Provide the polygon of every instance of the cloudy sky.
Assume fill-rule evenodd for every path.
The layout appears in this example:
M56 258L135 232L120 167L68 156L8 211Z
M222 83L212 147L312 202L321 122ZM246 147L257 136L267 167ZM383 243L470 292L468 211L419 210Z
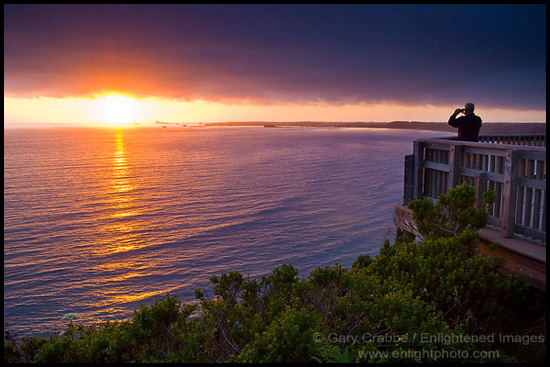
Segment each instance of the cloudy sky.
M245 119L250 110L250 119L277 120L292 120L292 110L298 119L307 119L303 111L316 106L334 121L328 110L338 111L343 118L363 121L407 119L407 108L414 120L445 121L454 108L472 100L489 119L529 117L529 121L546 121L546 5L290 5L33 5L4 5L4 103L38 103L37 100L55 102L91 98L99 93L115 91L150 100L179 103L189 111L200 102L202 119L220 120L222 116L208 116L208 109L223 111L226 120ZM397 115L369 115L368 111L379 111L391 106ZM14 106L3 119L16 118ZM359 113L348 117L343 111L353 111ZM320 119L313 112L311 120Z

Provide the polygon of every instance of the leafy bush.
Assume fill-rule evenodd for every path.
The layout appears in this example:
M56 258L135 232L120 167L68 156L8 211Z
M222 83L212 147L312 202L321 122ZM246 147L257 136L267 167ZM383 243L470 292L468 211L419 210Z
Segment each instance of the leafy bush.
M440 194L436 205L429 199L414 200L408 204L409 208L413 209L413 218L423 239L431 236L440 237L444 237L457 236L468 228L475 230L482 228L487 224L487 211L475 208L475 189L464 182L464 183L452 189L446 194ZM483 200L484 204L489 205L493 203L495 199L494 192L489 190L483 194Z
M306 279L299 279L297 270L289 265L283 265L264 276L247 280L238 271L211 277L212 297L201 290L196 290L197 303L183 305L176 297L168 295L149 306L142 306L129 320L85 327L71 322L63 335L47 338L25 338L5 337L4 362L159 362L388 362L441 361L454 362L545 361L545 342L522 345L495 341L479 343L465 341L463 336L517 334L545 335L545 297L536 298L520 275L500 273L488 266L490 260L474 252L478 240L477 229L484 225L484 215L473 207L473 190L464 185L452 190L435 205L422 201L411 203L414 214L422 226L423 240L418 242L399 237L392 246L387 240L376 257L360 256L349 270L338 265L315 268ZM478 351L492 351L497 353L474 356ZM455 357L455 351L464 352Z

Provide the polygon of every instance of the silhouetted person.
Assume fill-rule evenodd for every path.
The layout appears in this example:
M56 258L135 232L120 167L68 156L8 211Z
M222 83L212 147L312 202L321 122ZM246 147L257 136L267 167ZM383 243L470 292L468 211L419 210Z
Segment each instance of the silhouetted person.
M482 123L482 119L478 116L474 114L475 107L473 103L466 103L464 109L459 108L451 115L449 119L448 124L453 127L458 128L458 140L471 141L475 142L479 141L479 133ZM464 116L457 118L455 117L460 113L464 113Z

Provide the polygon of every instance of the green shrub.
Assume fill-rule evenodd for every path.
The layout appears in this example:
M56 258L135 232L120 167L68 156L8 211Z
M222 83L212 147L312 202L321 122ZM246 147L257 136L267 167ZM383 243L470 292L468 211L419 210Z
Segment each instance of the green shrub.
M545 342L526 345L494 342L479 343L464 341L461 336L513 334L545 336L545 297L535 297L521 276L501 273L488 266L490 260L476 253L478 238L476 230L484 225L486 216L473 206L475 193L465 184L441 197L435 205L428 200L410 203L423 235L421 242L399 237L392 246L387 239L376 257L359 256L349 270L338 265L315 268L306 279L299 279L297 270L289 265L283 265L264 276L246 280L238 271L211 277L212 296L208 298L203 290L196 290L197 303L183 304L176 297L168 295L148 306L143 305L129 320L85 327L71 322L62 335L45 338L21 338L5 335L4 362L78 363L83 362L171 362L175 363L226 362L442 362L545 361ZM456 357L426 352L468 352ZM475 351L490 351L499 353L472 357Z

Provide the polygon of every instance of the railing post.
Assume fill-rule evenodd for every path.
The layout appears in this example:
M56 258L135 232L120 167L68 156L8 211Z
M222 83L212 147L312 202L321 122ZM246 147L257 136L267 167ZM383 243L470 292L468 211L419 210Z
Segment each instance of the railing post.
M414 153L415 157L414 168L414 186L413 199L421 199L423 195L423 171L424 159L424 144L418 141L414 141Z
M414 199L414 177L415 167L414 162L415 164L415 155L406 155L404 165L404 189L403 204L406 205Z
M483 209L483 201L482 197L483 193L487 190L487 174L486 172L482 172L475 175L475 180L474 185L475 183L476 197L476 207L479 209Z
M504 237L509 238L514 237L515 227L515 216L517 201L518 175L519 169L519 156L520 152L517 150L507 150L505 163L502 205L502 225L501 232Z
M449 156L449 175L447 191L455 187L460 184L460 169L462 149L462 145L454 144L450 147Z

